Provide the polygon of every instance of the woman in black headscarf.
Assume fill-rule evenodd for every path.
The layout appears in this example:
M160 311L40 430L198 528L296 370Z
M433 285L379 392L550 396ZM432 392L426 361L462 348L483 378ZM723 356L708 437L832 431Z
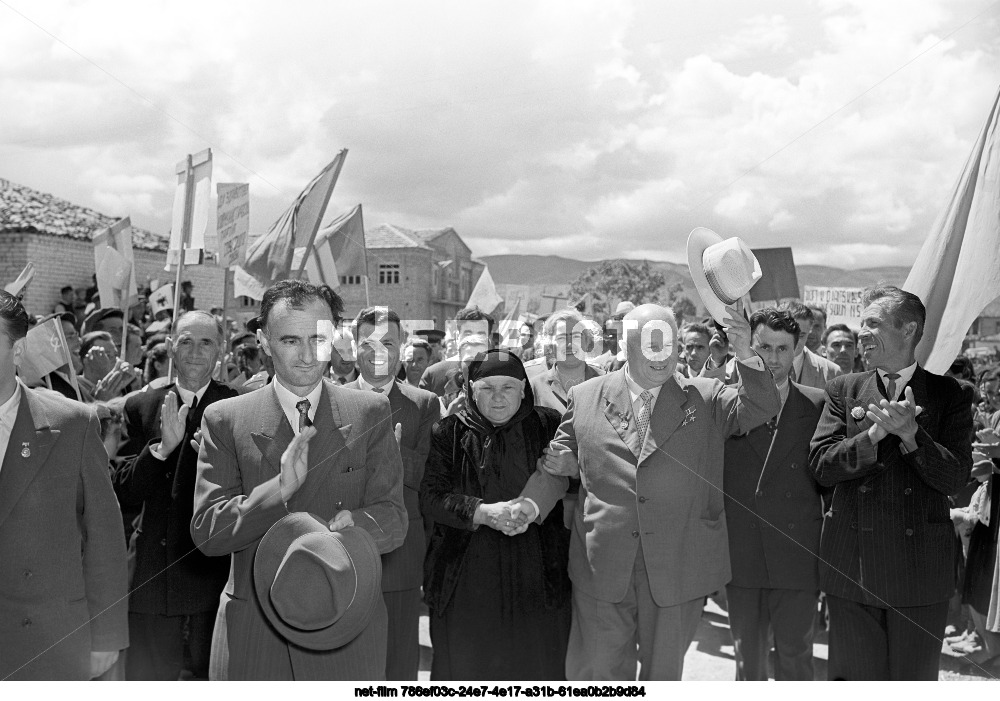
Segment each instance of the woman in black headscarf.
M444 418L435 426L421 490L421 510L435 522L425 561L424 596L430 611L430 628L433 650L431 680L564 680L564 663L570 624L570 584L567 571L569 532L563 527L561 505L557 505L541 524L532 523L518 530L516 500L559 425L559 412L536 406L521 360L507 351L495 350L480 354L470 365L465 379L466 407L458 414Z

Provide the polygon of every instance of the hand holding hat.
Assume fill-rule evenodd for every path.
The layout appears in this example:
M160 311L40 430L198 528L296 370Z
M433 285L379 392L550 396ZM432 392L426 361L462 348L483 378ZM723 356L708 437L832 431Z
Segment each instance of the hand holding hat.
M738 302L734 305L726 305L725 309L728 315L725 319L724 328L737 359L744 360L756 356L751 346L752 336L751 327L742 310L742 304Z
M697 291L710 315L719 323L725 325L727 315L726 306L734 304L746 296L762 275L759 263L745 242L735 237L724 240L716 233L704 227L698 227L688 236L687 249L689 270Z

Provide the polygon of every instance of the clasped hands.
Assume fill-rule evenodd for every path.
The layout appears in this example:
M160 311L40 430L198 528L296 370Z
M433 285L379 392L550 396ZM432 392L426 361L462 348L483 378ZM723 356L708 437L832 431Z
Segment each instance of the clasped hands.
M882 399L879 404L869 404L866 416L874 423L869 429L869 437L874 445L890 434L898 436L907 450L911 451L916 449L916 435L918 427L915 419L923 412L923 408L916 405L911 387L907 386L904 391L904 399L901 401Z
M519 535L527 530L528 526L538 515L532 503L521 497L506 502L486 503L481 503L477 508L473 518L473 523L477 525L486 525L509 536Z

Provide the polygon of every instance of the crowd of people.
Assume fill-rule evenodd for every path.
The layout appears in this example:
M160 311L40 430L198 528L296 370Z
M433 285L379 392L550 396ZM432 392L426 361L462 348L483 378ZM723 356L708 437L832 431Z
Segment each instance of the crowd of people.
M827 322L822 309L795 303L748 312L721 293L704 300L709 317L680 324L669 308L624 302L606 319L593 319L572 307L526 322L502 339L495 319L474 306L459 312L448 330L406 331L394 309L372 305L345 321L342 299L331 288L288 279L270 287L246 328L196 305L192 286L185 287L180 310L151 315L144 299L124 313L67 286L51 315L31 316L17 297L0 295L0 679L417 680L420 661L418 620L425 607L431 623L431 680L679 680L706 601L712 596L728 610L738 680L812 680L815 635L828 626L830 679L937 679L942 639L982 670L1000 659L1000 571L997 559L1000 494L1000 368L959 357L945 377L925 371L914 359L926 316L921 299L892 286L866 289L860 329ZM61 324L73 361L30 386L17 376L30 327L54 318Z

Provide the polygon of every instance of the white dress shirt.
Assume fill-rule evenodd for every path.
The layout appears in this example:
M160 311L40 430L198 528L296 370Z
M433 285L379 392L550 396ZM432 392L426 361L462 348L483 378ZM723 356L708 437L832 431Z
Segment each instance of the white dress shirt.
M895 381L895 397L890 397L889 400L895 400L902 395L904 389L911 380L918 364L915 362L909 366L898 371L899 376ZM877 372L882 382L883 387L887 388L889 382L885 376L889 373L878 367Z
M307 399L310 404L307 414L310 421L314 423L323 386L322 380L305 397L300 397L282 385L279 378L276 374L271 384L274 388L275 394L282 409L295 435L299 435L299 413L295 405L303 399Z
M4 458L17 415L21 398L21 383L18 379L14 392L10 398L2 405L0 405L0 469L2 469Z
M387 382L381 385L374 385L366 380L363 376L359 374L358 383L360 388L367 391L373 391L377 388L382 390L382 394L388 395L391 390L392 386L397 380L393 377Z

